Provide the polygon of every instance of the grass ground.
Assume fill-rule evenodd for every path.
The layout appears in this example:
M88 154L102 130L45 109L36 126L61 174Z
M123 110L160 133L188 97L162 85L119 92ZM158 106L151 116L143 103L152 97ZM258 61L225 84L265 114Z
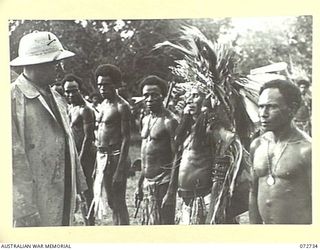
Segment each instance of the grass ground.
M127 187L126 198L129 215L130 221L130 225L140 225L140 212L135 220L134 216L136 209L134 204L134 194L137 187L138 180L140 172L136 172L136 175L128 178L127 183ZM140 147L141 145L140 136L136 133L131 136L131 144L129 153L132 163L135 159L140 158ZM112 212L108 207L106 214L102 220L96 221L96 226L101 226L112 225ZM249 224L248 218L248 214L244 212L239 218L239 224ZM84 224L82 216L79 211L76 215L76 225L82 226ZM176 208L179 209L179 204Z

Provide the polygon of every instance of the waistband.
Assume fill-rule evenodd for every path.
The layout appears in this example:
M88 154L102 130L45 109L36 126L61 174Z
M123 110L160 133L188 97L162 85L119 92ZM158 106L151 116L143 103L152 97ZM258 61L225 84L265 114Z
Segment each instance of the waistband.
M111 147L97 147L97 151L104 154L113 155L118 155L120 154L120 150L119 147L115 147L109 146Z
M211 191L211 188L209 187L202 187L204 188L199 188L192 190L188 190L178 189L178 193L179 197L186 198L193 198L197 197L204 196L208 195Z

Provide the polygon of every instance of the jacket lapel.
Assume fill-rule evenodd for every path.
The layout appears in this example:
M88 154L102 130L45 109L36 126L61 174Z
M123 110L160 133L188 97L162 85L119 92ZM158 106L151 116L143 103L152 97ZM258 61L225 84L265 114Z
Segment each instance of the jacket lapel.
M58 121L54 114L50 108L47 103L38 90L34 87L32 82L31 82L27 79L21 74L17 80L18 80L17 83L18 88L20 89L25 96L26 98L31 99L38 98L40 102L53 118L58 124Z

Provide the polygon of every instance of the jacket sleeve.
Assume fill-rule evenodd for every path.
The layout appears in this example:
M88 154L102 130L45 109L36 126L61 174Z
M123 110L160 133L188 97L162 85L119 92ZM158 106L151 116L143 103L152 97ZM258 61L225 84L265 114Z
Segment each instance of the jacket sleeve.
M25 151L23 144L22 136L24 136L23 131L19 131L19 123L18 118L23 118L22 112L24 112L23 107L19 107L19 105L14 95L12 95L12 155L13 163L12 167L13 183L13 219L16 220L26 216L31 215L39 211L36 206L33 202L33 180L32 173Z

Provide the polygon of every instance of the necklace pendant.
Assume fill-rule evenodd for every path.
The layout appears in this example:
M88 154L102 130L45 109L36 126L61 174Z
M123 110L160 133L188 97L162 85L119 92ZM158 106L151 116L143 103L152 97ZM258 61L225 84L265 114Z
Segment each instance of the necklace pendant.
M270 187L271 186L275 184L275 178L270 174L267 178L267 183Z

